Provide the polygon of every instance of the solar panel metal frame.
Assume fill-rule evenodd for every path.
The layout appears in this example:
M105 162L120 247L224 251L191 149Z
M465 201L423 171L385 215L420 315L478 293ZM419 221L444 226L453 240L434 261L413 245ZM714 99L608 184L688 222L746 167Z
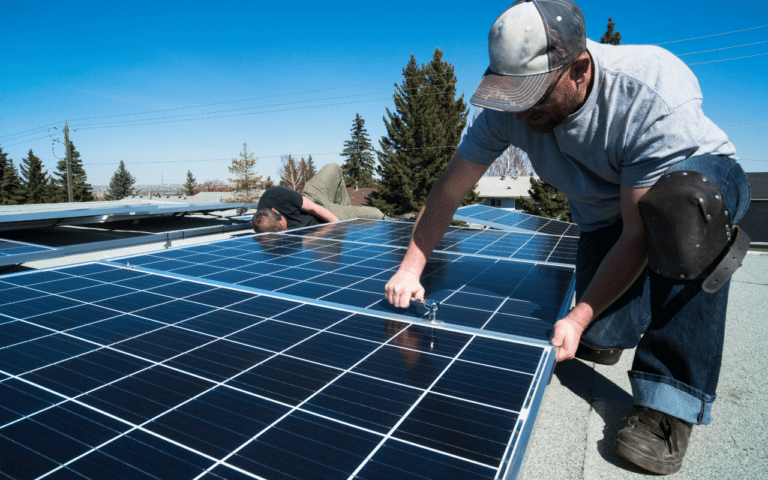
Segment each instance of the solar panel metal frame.
M495 478L515 478L521 467L526 446L533 427L533 421L540 405L544 389L551 376L554 366L554 348L548 345L538 345L542 352L529 389L525 396L523 407L520 412L510 439L514 447L510 449L508 444L507 451L499 468L504 467L503 472L498 470ZM457 329L445 326L440 330L454 331L485 338L497 339L501 341L514 340L503 334L496 334L490 335L486 332L478 331L462 327ZM77 267L67 266L33 272L26 272L0 277L0 281L11 279L21 276L44 275L48 273ZM380 312L362 311L364 315L382 318L390 318L409 324L419 324L413 318L391 315L384 315ZM99 265L126 272L134 270L127 268L120 268L104 262L93 262L88 264L82 264L78 266ZM163 277L188 281L186 277L176 275L147 272L153 278ZM230 284L219 282L224 289L256 293L246 289L234 287ZM262 296L272 298L294 299L271 292L263 292ZM299 302L312 306L316 302L309 299L299 298ZM329 305L332 309L350 312L350 308L343 308ZM358 469L371 459L373 451L363 462ZM13 379L18 379L20 375L8 375ZM0 379L0 385L9 379ZM208 283L193 280L192 283ZM378 444L383 445L387 437ZM72 398L64 394L65 399ZM185 449L190 447L182 445ZM156 361L154 366L159 365ZM215 467L211 466L208 471Z
M65 246L56 248L41 245L29 244L27 245L39 247L40 251L10 255L0 255L0 266L18 265L30 262L59 258L67 256L115 249L147 244L165 242L170 247L172 240L181 240L198 236L220 233L248 228L250 226L240 222L233 222L232 224L153 234L142 236ZM10 240L0 239L0 241L10 242Z
M182 203L160 203L145 201L146 202L128 203L116 202L110 205L103 205L110 202L98 202L98 206L90 205L86 202L78 203L27 205L0 207L0 231L7 230L42 227L54 225L76 225L131 220L155 216L230 210L234 209L256 207L251 203L208 203L204 204Z

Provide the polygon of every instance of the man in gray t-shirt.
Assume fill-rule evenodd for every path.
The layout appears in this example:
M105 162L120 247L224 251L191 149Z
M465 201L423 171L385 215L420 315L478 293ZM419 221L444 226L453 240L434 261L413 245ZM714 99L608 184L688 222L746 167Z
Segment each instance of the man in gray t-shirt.
M695 76L680 60L659 47L602 45L586 40L583 13L571 0L518 0L496 20L489 35L490 66L470 102L480 107L448 168L433 188L416 222L408 251L400 267L385 288L386 297L396 307L407 307L413 298L423 299L424 291L419 279L427 260L464 197L489 166L511 144L526 152L538 176L568 195L571 211L581 230L576 270L576 307L555 325L551 344L558 348L557 361L579 358L605 364L615 364L623 349L638 347L630 376L635 406L613 444L619 456L655 473L672 473L680 469L693 424L709 424L720 367L729 278L749 246L748 237L735 226L749 204L749 188L745 175L733 157L736 149L701 110L702 96Z

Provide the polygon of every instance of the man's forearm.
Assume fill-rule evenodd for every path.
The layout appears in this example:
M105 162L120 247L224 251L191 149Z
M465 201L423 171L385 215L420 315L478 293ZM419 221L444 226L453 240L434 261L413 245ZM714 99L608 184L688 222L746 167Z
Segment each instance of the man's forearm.
M642 272L647 262L647 248L643 237L635 237L633 238L621 238L608 253L602 262L596 273L579 302L569 315L574 320L584 329L598 316L611 305L629 288Z
M300 210L304 212L309 213L325 223L330 223L339 221L339 219L331 212L319 204L312 201L305 197L303 197L303 202Z
M407 252L400 267L400 271L406 271L420 277L428 259L436 246L445 233L450 223L452 215L456 208L439 209L434 206L434 202L429 199L418 215L415 223Z

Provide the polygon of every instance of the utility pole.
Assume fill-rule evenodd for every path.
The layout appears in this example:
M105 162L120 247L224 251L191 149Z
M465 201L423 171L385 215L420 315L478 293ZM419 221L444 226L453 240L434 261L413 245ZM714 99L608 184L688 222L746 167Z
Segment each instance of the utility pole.
M67 172L68 199L71 204L74 200L73 199L72 173L71 164L71 155L69 139L68 135L69 131L68 126L66 120L63 129L65 141L66 160Z

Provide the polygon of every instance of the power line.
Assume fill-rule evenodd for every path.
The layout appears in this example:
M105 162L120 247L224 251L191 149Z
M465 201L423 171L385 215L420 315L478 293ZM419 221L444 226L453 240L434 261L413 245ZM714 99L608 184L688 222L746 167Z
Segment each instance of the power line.
M27 136L33 135L37 133L42 130L45 130L60 124L64 122L59 122L41 127L39 127L12 134L0 135L0 138L4 138L6 141L10 141ZM7 137L12 137L10 138L5 138Z
M398 82L403 79L397 79L393 80L386 80L366 83L324 88L294 92L242 99L220 102L196 105L192 106L153 110L144 112L121 114L97 117L89 117L70 120L77 121L92 120L125 116L142 115L154 113L158 113L188 109L199 108L258 100L262 100L275 98L334 90L374 85L391 82ZM477 67L455 72L460 73L484 69L487 67Z
M41 137L20 142L12 144L7 145L5 144L1 144L0 147L4 148L18 145L48 138L51 138L48 136L44 136L46 137Z
M151 110L140 112L102 116L77 118L71 121L82 121L141 115L221 105L310 93L373 85L391 82L398 82L403 79L397 79L340 86L294 92L220 102L209 103L190 106ZM754 27L727 32L659 43L654 45L663 45L707 38L759 29L768 27L768 25ZM6 141L11 141L33 135L39 131L49 128L62 122L57 123L26 130L12 134L0 135ZM690 66L748 58L766 55L767 53L702 62L691 63ZM755 43L698 52L694 52L678 55L682 56L759 44L768 42L757 42ZM136 126L171 122L155 122L147 123L147 121L156 119L137 119L134 124L123 126ZM166 118L178 118L186 116L207 115L221 112L202 112L195 114L190 114ZM84 126L88 128L107 128L120 122L115 122L96 126ZM458 71L464 72L483 70L487 67L476 67ZM13 146L38 140L39 138L4 146ZM372 95L380 92L346 96L350 97ZM304 103L312 101L324 101L329 99L319 99L295 103ZM221 118L224 116L212 116L199 119ZM267 106L250 107L247 109L260 108L269 108ZM277 110L263 113L274 113L285 110ZM342 105L338 103L324 106ZM331 99L346 97L332 97ZM121 123L129 123L129 120ZM237 111L242 109L227 111Z
M690 66L699 65L711 63L716 63L720 62L740 59L756 57L761 56L768 55L768 52L764 53L745 56L729 58L725 59L716 60L700 62L692 63L686 65Z
M768 126L768 124L759 124L755 125L749 125L743 126L729 127L723 128L723 130L734 129L752 128L755 127L763 127Z
M681 54L675 54L679 57L703 53L707 53L724 50L743 47L756 45L768 43L768 41L764 41L758 42L753 43L734 46L720 48L702 51L697 52L693 52Z
M682 42L707 38L724 35L743 32L753 30L760 29L768 27L768 25L764 25L762 26L754 27L750 28L727 32L697 37L679 40L665 42L653 44L656 46Z
M297 107L246 113L238 113L227 115L215 115L220 113L241 112L239 111L309 103L360 97L383 94L391 95L390 91L368 93L301 101L242 108L238 109L195 113L172 116L120 121L77 126L81 129L112 128L126 126L138 126L196 120L223 118L270 113L277 113L295 110L353 104L360 103L382 101L388 101L392 97L369 99L371 100L359 100L318 105L306 105ZM421 93L413 96L421 96L440 95L440 91L436 93ZM461 91L457 90L456 94L464 94L470 92L467 90ZM473 82L458 82L455 84L466 83L475 83ZM203 115L210 115L212 116L200 117ZM185 117L199 117L197 118L183 118Z

